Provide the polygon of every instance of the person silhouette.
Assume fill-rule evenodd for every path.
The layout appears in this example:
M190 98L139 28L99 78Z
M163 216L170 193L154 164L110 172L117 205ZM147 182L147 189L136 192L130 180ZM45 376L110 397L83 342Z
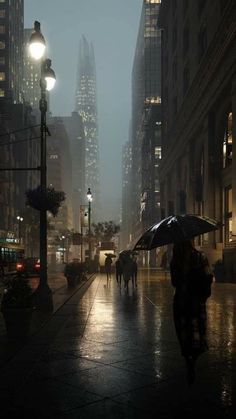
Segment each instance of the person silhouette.
M206 301L210 294L210 289L213 278L213 276L210 270L208 261L205 255L194 248L193 243L189 240L174 244L173 249L172 258L170 265L171 281L175 291L173 302L173 308L174 322L177 336L181 349L181 354L185 359L187 370L187 379L190 386L195 381L195 366L197 358L208 349L206 338L206 323L207 319L206 310Z
M107 284L110 278L111 280L111 271L112 259L110 255L107 255L106 259L105 260L105 270L107 277Z
M121 258L119 257L115 263L116 275L117 284L120 285L121 285L121 281L123 272L123 266Z
M132 285L137 287L137 277L138 269L137 260L134 256L132 263Z

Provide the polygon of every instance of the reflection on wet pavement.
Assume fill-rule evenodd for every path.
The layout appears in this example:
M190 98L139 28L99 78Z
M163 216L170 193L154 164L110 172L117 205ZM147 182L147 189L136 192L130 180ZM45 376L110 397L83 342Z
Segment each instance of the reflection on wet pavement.
M36 404L41 417L80 418L142 418L146 417L171 418L194 418L200 415L212 415L216 418L236 418L236 355L235 326L236 284L214 284L211 298L208 303L208 335L209 351L199 359L197 370L197 378L191 389L187 387L185 368L176 337L172 317L172 307L173 289L167 276L155 271L150 272L144 271L140 275L137 289L130 287L128 292L118 287L114 278L107 286L105 275L98 275L81 300L77 301L75 297L57 312L63 320L54 340L39 361L25 386L18 391L15 400L15 405L21 408L23 401L34 409ZM42 395L39 407L37 400L39 391Z

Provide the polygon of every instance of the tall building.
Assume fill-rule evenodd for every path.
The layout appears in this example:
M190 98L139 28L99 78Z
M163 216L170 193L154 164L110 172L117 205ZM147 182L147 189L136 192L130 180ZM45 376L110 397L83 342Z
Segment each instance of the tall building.
M126 249L128 244L130 241L131 223L131 181L132 157L132 152L131 141L129 140L123 145L122 152L122 205L121 226L120 241L121 249Z
M6 104L6 100L11 103L17 103L22 102L22 79L23 47L23 36L24 14L24 0L5 0L0 2L0 106Z
M84 128L81 116L76 112L72 112L71 116L65 117L62 118L69 138L70 144L70 149L72 161L72 191L73 213L73 226L76 231L80 231L81 228L80 223L80 205L84 205L86 197L85 184L85 137Z
M39 182L39 172L37 169L39 166L40 146L39 139L40 135L39 131L35 128L36 122L31 110L27 105L23 104L22 85L23 63L23 36L24 4L24 0L2 0L0 3L0 122L2 139L1 143L0 164L1 168L17 168L22 169L31 167L37 170L18 171L8 170L2 172L0 179L0 237L3 243L7 236L16 239L19 234L19 224L16 216L21 215L24 219L22 227L23 239L27 238L30 228L32 224L29 220L28 211L25 204L26 198L25 193L27 188L33 188L37 186ZM28 244L24 242L25 251L27 252ZM37 247L34 242L34 247Z
M51 136L47 144L47 184L56 190L65 192L66 198L59 210L58 214L55 218L49 215L48 217L50 222L53 226L53 230L49 230L48 249L49 260L52 264L56 262L56 259L60 259L61 253L57 251L57 245L56 238L65 233L73 228L72 197L72 170L71 157L69 140L62 117L53 117L48 121L48 125Z
M158 20L160 4L160 0L143 0L143 3L134 59L132 75L132 217L133 221L132 230L132 240L136 238L155 221L160 217L160 205L158 181L158 160L161 156L160 120L161 92L161 32L158 28Z
M163 156L160 168L161 186L161 207L166 216L175 213L193 213L207 216L222 222L223 226L217 231L198 238L195 243L206 252L211 264L220 259L224 261L225 280L236 281L236 148L236 61L236 3L232 0L216 0L212 8L212 1L177 1L163 0L160 15L160 25L163 30L162 79L162 90L163 122L162 126Z
M39 109L39 102L41 94L40 83L41 71L40 62L32 59L29 53L29 41L31 36L35 29L24 29L24 40L23 63L23 86L22 90L23 96L24 101L30 105L34 109Z
M85 189L91 188L94 200L93 206L94 216L99 213L100 201L100 190L99 155L98 132L97 109L96 72L94 51L92 43L90 46L84 36L80 41L79 52L79 56L76 93L76 102L75 109L82 118L85 135Z

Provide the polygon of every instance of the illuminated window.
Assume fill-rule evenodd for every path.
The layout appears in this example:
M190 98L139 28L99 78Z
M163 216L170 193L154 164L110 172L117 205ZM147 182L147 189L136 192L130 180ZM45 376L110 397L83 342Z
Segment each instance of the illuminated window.
M159 146L160 147L155 147L155 159L161 159L161 147Z
M0 88L0 97L4 97L5 95L5 90Z
M5 72L0 72L0 81L5 81Z
M0 41L0 49L5 49L5 42L4 41Z
M226 188L225 189L225 240L227 244L233 240L232 237L232 187L230 186Z
M155 179L155 192L160 192L160 183L159 179Z
M228 115L227 122L227 126L224 134L223 145L223 168L227 167L228 166L232 163L232 144L233 140L232 133L232 113L231 111Z

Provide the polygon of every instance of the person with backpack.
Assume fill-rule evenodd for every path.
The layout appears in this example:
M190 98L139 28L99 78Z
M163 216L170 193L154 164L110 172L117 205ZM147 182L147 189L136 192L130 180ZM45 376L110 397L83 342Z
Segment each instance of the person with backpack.
M195 380L195 366L197 358L208 349L206 338L206 327L207 323L206 302L211 294L211 286L213 279L213 275L210 270L208 261L205 255L195 249L191 240L188 240L174 244L172 258L170 265L171 281L175 291L173 302L173 309L174 321L177 337L179 341L182 355L185 359L187 370L187 378L190 386Z

